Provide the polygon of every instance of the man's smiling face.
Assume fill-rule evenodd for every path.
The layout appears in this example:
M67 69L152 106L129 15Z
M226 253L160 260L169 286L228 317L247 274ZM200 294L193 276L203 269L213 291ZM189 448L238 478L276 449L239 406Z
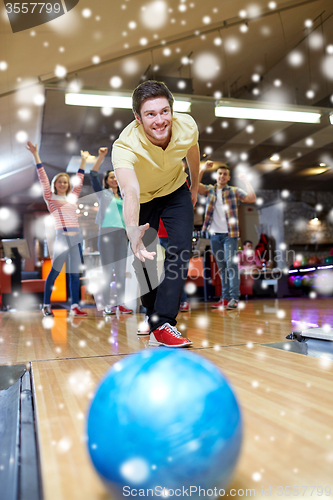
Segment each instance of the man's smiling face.
M134 114L136 119L143 127L146 136L152 144L159 146L165 149L170 142L172 130L172 114L169 102L165 97L158 97L156 98L148 99L142 104L140 112L141 118L138 114Z
M217 187L220 189L225 187L230 179L230 175L229 170L222 167L221 167L217 169Z

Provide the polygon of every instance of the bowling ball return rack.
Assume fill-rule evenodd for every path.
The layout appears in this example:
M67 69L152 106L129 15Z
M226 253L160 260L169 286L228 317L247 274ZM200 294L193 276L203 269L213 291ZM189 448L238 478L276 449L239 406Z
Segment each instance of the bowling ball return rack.
M287 341L276 343L264 344L265 346L304 355L333 361L333 327L331 330L321 327L315 327L306 329L294 331L286 336Z

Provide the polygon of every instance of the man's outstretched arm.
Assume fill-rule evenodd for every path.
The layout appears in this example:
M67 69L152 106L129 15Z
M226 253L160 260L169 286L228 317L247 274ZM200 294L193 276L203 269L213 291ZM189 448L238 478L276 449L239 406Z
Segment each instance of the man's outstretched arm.
M205 185L201 183L202 178L204 173L209 169L212 168L214 163L211 161L206 161L205 163L199 172L199 182L198 193L201 195L207 195L207 189Z
M190 187L191 193L193 206L195 206L197 200L198 186L199 182L198 177L199 177L200 155L198 143L189 149L187 153L186 157L190 172L191 182L191 189Z
M115 171L116 178L120 188L123 199L123 215L127 233L133 253L143 262L147 259L152 260L154 259L155 252L148 252L145 247L142 241L142 238L149 225L148 223L139 227L140 199L140 187L134 170L126 168L117 168Z
M246 203L254 203L256 200L256 195L252 186L250 182L245 173L240 173L238 176L239 179L245 183L247 194L245 198L242 201Z

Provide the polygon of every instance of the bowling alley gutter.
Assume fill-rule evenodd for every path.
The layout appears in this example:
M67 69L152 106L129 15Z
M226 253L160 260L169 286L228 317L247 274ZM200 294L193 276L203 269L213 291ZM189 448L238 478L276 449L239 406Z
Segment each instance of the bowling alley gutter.
M1 444L1 485L0 498L6 500L43 500L42 487L38 445L38 437L36 433L36 423L35 418L32 376L30 370L26 370L22 377L18 379L15 383L5 390L0 391L0 416L3 427L4 433L0 432Z

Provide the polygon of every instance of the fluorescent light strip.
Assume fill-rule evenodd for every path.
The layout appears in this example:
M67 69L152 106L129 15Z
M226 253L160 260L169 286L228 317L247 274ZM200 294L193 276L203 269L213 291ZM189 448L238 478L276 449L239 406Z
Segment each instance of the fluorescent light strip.
M174 100L173 109L174 111L179 112L190 112L191 110L191 103L188 101L186 101Z
M321 113L297 111L274 109L264 109L248 107L228 106L215 106L215 114L217 117L249 119L264 120L293 122L302 123L320 123Z
M106 95L84 94L76 93L66 93L65 96L65 103L68 105L86 106L99 107L120 108L125 109L132 109L132 101L131 97L118 96Z
M82 94L83 93L65 93L65 103L68 105L86 106L99 107L118 108L125 109L132 109L132 98L130 97L110 95ZM175 112L191 112L191 103L187 101L175 100L173 108Z

